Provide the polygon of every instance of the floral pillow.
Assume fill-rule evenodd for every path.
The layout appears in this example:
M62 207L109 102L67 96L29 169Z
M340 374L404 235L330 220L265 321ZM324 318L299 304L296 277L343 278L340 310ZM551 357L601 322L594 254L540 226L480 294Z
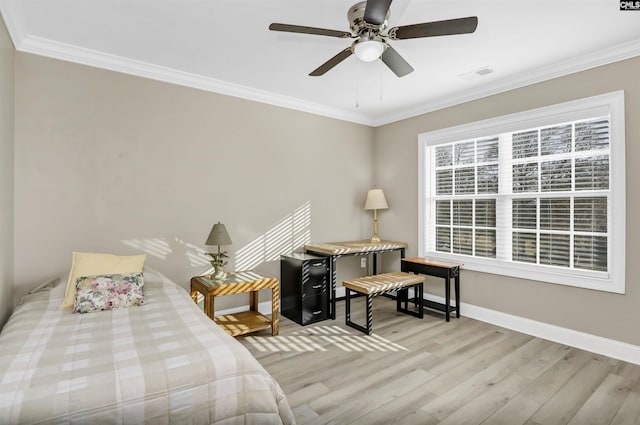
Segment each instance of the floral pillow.
M144 284L142 272L132 274L119 274L88 276L79 277L76 281L76 296L73 313L86 313L94 311L109 310L134 306L139 306L144 304L144 295L143 290Z

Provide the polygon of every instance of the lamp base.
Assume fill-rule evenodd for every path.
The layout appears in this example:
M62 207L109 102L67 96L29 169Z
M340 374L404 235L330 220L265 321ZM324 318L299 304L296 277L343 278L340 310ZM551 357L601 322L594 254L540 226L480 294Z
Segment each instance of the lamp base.
M227 275L227 273L223 271L223 266L219 265L215 265L214 268L214 273L212 273L212 280L221 281L226 279Z
M377 209L374 209L374 234L370 241L373 243L377 243L381 242L381 240L378 234L378 228L377 213Z

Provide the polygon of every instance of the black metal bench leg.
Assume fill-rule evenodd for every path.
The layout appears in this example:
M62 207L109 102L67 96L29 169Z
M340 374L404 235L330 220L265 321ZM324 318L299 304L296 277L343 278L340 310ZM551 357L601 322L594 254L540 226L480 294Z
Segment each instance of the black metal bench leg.
M348 326L358 330L371 336L372 330L372 299L373 295L367 295L366 318L366 327L351 321L351 308L350 304L351 300L351 291L349 288L345 288L345 324ZM354 293L358 293L355 290Z
M373 297L371 294L367 294L366 299L366 326L367 334L370 335L372 334L372 309Z
M402 311L403 307L402 306L404 303L404 310L407 310L408 308L409 297L407 288L401 288L397 290L396 289L397 311Z
M345 288L345 316L346 320L345 325L349 325L351 321L350 314L350 290L349 288Z
M415 317L422 318L424 317L423 306L423 284L422 283L416 284L398 290L398 298L403 297L405 298L404 304L406 305L403 309L401 301L397 303L397 311L406 314L411 315ZM409 297L408 293L410 288L413 288L414 294L413 298L410 300L413 309L410 309L408 304L409 302Z

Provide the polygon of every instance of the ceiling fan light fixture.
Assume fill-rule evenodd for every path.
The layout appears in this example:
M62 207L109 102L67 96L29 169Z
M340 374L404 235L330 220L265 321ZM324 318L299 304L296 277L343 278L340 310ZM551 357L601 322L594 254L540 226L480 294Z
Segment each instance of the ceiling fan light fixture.
M349 39L355 39L350 45L312 71L309 76L315 77L323 75L353 54L362 62L372 62L379 59L398 77L403 77L414 71L413 67L388 43L390 41L472 33L476 30L478 23L477 15L467 17L400 26L387 29L388 22L392 0L367 0L358 2L349 9L347 16L350 26L351 32L314 27L276 23L269 24L269 30L294 33L318 35ZM483 72L490 73L490 69Z
M354 53L359 60L366 62L370 62L374 61L380 57L384 51L385 47L384 42L375 39L363 40L365 41L358 40L354 45Z

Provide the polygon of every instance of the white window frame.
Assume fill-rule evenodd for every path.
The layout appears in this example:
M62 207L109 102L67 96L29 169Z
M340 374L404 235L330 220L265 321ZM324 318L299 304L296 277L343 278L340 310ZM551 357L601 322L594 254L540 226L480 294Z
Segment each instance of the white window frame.
M609 93L462 125L424 133L418 135L418 161L419 179L418 183L419 241L418 254L422 256L464 262L464 269L571 286L624 294L625 290L626 212L625 131L624 91L617 91ZM429 232L428 225L431 221L430 192L432 186L429 182L430 147L442 144L494 136L499 134L607 115L610 120L610 186L608 223L611 242L608 251L608 272L602 272L561 268L556 267L445 253L427 250Z

